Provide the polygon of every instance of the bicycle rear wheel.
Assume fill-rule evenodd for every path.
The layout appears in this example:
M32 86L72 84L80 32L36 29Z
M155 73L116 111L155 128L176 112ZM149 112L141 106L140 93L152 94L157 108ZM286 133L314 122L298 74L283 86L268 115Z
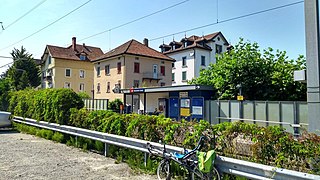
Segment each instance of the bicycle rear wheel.
M212 170L208 173L203 173L197 168L193 171L195 172L191 174L191 179L194 180L220 180L221 178L219 173L215 167L212 167Z
M169 161L165 159L163 159L159 164L157 170L157 172L158 180L169 180L171 179L170 168L170 161Z

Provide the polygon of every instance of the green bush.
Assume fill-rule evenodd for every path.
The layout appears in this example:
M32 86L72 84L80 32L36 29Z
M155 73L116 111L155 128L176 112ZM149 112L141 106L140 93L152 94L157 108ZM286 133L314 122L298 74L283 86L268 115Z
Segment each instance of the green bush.
M43 121L54 122L60 124L70 125L69 119L70 113L70 109L74 108L79 109L84 106L82 99L76 93L69 89L46 89L37 91L28 89L11 93L11 96L9 104L9 111L13 114L17 116L27 117Z
M108 109L109 109L115 112L120 112L120 105L123 105L122 101L120 99L116 99L113 101L109 101L108 105Z

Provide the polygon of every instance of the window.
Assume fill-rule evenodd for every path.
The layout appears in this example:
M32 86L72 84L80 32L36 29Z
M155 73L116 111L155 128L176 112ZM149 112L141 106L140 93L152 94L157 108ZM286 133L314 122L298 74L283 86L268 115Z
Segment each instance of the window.
M97 93L100 93L100 83L97 83Z
M172 63L172 68L175 68L175 63Z
M107 93L110 93L110 82L107 82Z
M135 57L135 60L139 60L139 57Z
M80 60L86 60L86 55L80 55Z
M165 62L163 61L161 61L161 64L165 64Z
M206 56L201 56L201 64L202 66L206 66L205 57Z
M51 56L49 54L48 59L48 64L51 64Z
M165 76L165 66L161 66L160 69L160 74L163 76Z
M166 83L162 82L160 84L161 88L163 86L165 86L165 84Z
M84 83L80 83L79 91L80 90L82 93L84 90Z
M182 56L182 66L185 67L187 66L186 57L185 55L183 58Z
M80 70L80 74L79 72L80 78L85 78L85 71L84 70Z
M172 73L172 81L175 81L175 73Z
M140 63L136 62L134 64L134 73L139 73L140 71L139 72Z
M67 77L71 77L71 69L66 69L65 72L65 76Z
M71 86L70 82L65 82L64 87L65 88L71 88Z
M117 64L117 68L118 74L121 74L121 62L118 62Z
M110 75L110 65L106 65L105 68L105 75L107 75L105 76Z
M96 70L97 72L97 77L100 77L100 66L98 66Z
M138 88L139 86L139 80L134 80L133 85L134 88Z
M182 81L186 81L187 80L186 75L187 75L185 70L184 72L183 70L182 75Z
M221 54L222 52L222 46L217 44L216 45L216 54Z

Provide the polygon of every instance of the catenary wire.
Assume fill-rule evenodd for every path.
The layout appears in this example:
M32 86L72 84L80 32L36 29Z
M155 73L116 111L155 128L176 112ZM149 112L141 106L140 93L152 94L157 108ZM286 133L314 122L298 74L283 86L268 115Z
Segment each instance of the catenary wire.
M135 22L140 20L151 16L167 10L182 4L188 2L186 1L191 1L189 0L185 0L180 2L167 7L154 12L138 18L127 22L117 26L111 28L95 34L89 36L79 40L80 41L82 41L99 35L104 33L109 32L111 31L127 25Z
M33 36L38 33L54 24L64 18L71 14L82 7L87 4L91 1L93 0L89 0L79 6L68 13L66 14L54 21L42 28L31 34L20 40L5 47L1 49L0 50L0 51L6 49L23 41Z
M151 39L148 41L152 41L160 39L167 37L174 36L174 35L183 33L199 29L211 26L218 24L219 24L231 21L240 19L251 16L267 12L284 8L295 5L301 3L305 2L303 1L298 1L296 2L284 5L271 8L265 10L259 11L252 13L227 19L217 22L208 24L201 26L196 27L186 30L181 31L179 32L173 33L159 37Z
M45 2L48 0L42 0L42 1L28 11L24 14L11 23L7 26L4 27L4 30L8 29L9 27L16 23L30 13Z

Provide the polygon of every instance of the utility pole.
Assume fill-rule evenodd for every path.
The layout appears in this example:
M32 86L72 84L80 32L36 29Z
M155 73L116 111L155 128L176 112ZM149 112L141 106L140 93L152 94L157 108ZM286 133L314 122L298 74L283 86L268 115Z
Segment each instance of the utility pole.
M319 24L320 26L319 19L319 0L304 0L305 12L305 21L306 43L306 49L307 71L307 90L308 112L308 122L309 126L308 127L309 132L313 132L319 134L320 134L320 53L320 43L319 38L320 34L319 29L320 29Z

